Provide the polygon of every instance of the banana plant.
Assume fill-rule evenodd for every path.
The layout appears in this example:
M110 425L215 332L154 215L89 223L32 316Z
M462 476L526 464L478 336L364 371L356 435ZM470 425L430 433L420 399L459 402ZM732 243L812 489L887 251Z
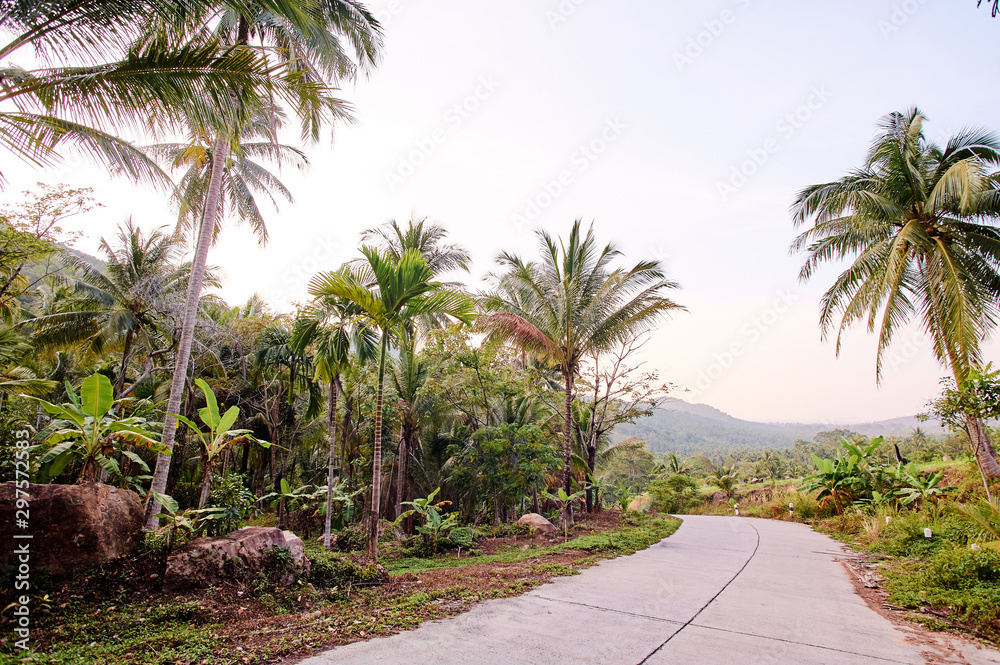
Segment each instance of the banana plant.
M439 539L443 533L447 533L457 525L458 513L451 513L444 517L439 509L452 503L448 500L435 503L434 501L441 488L437 488L426 497L403 503L412 507L410 510L404 512L397 517L394 524L398 524L408 517L415 514L421 517L425 523L416 527L417 531L423 535L425 542L431 542L435 553L438 549Z
M613 495L620 508L623 515L628 511L628 507L636 495L633 488L628 484L623 481L619 481L614 484Z
M831 498L838 515L843 513L845 506L851 502L861 481L858 475L858 468L859 458L853 455L844 458L839 450L836 460L824 459L812 454L813 460L817 467L817 473L805 478L804 483L798 490L808 492L819 491L817 499L821 500L827 497Z
M903 505L910 505L918 501L923 505L930 505L936 507L940 499L954 488L943 488L939 486L944 477L944 471L939 471L927 477L922 477L910 466L903 468L902 478L906 486L900 489L896 493Z
M101 468L114 478L122 477L121 468L113 456L117 451L148 473L150 469L138 454L124 448L125 444L145 448L156 453L169 454L156 435L145 428L153 424L139 417L116 418L113 413L114 408L128 400L114 400L112 383L109 378L101 374L94 374L83 380L78 394L67 381L66 386L69 403L58 405L27 395L21 396L38 402L44 410L56 418L42 433L48 432L40 445L49 446L39 459L39 469L35 479L40 483L46 483L60 475L73 461L81 464L78 482L96 482Z
M325 487L321 489L314 488L314 485L304 485L293 490L287 479L282 478L276 491L271 492L261 497L261 501L268 502L273 507L283 502L288 511L294 510L300 504L318 500L326 497L326 492Z
M559 508L560 515L568 515L568 507L574 501L585 495L586 490L580 490L571 494L567 494L563 488L559 488L555 494L545 491L541 492L544 497L556 503ZM569 519L561 519L565 538L568 534Z
M224 414L220 412L216 396L205 380L198 378L194 382L203 393L206 401L206 406L200 409L197 415L208 431L203 431L202 427L186 417L179 415L174 416L194 434L200 448L202 467L202 485L198 508L202 509L207 501L212 485L212 476L215 466L231 446L243 443L255 443L265 448L270 446L270 442L262 441L253 436L250 429L229 429L235 424L240 412L239 407L230 407Z

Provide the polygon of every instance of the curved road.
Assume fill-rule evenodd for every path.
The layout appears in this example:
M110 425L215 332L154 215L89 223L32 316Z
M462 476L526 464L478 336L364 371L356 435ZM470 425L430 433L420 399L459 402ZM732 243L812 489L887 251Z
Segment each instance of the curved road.
M520 597L486 602L457 617L423 624L418 629L389 637L347 645L303 661L301 665L370 665L374 663L417 665L570 665L755 664L838 665L952 663L1000 663L1000 654L947 636L895 625L875 612L855 593L848 572L834 559L844 551L836 542L800 524L732 517L685 516L683 526L671 537L640 553L599 564L577 576L560 578Z

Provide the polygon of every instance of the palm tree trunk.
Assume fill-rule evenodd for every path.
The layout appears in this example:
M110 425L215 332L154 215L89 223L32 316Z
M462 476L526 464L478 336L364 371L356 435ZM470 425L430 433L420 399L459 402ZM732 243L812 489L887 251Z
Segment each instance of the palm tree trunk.
M285 497L281 496L278 507L278 526L283 530L287 529L287 509ZM280 486L281 480L286 479L289 459L291 455L291 442L289 442L289 449L282 457L282 462L278 482Z
M203 476L198 508L200 511L205 505L209 497L212 485L212 470L210 465L203 463Z
M212 151L213 160L208 189L188 285L182 327L166 409L166 413L161 441L168 452L159 454L146 507L145 528L152 531L157 528L159 519L154 516L160 511L159 503L154 497L154 492L164 493L171 462L171 454L176 433L177 421L171 414L179 413L193 340L204 276L219 209L224 171L228 148L227 138L222 133L216 138Z
M379 514L381 498L381 471L382 453L381 449L384 378L385 364L387 352L388 331L383 330L380 356L376 403L374 442L373 453L373 469L372 498L370 510L369 558L373 561L377 561L378 549Z
M595 469L596 465L596 442L592 445L587 445L587 452L588 476L588 486L586 490L586 503L587 513L594 513L597 500L596 493L591 486L594 480Z
M334 476L336 455L335 451L336 439L336 422L337 402L339 397L337 375L330 380L329 389L328 424L330 441L328 465L326 511L324 523L324 549L330 550L331 542L332 507L333 501L332 485Z
M989 438L988 430L985 423L981 417L969 416L966 421L968 433L975 457L983 475L989 478L1000 478L1000 465L997 461L995 451Z
M572 370L565 373L565 402L564 425L564 489L567 495L572 494L571 479L571 442L572 410L573 376ZM572 509L568 500L562 510L561 520L567 528L572 522Z
M133 331L130 329L126 336L125 340L122 360L115 387L114 394L117 399L121 397L121 394L124 389L125 377L127 369L127 365L130 354L133 341Z
M402 508L405 492L406 464L408 456L408 446L405 438L401 436L397 462L397 486L395 512L396 517L402 514Z

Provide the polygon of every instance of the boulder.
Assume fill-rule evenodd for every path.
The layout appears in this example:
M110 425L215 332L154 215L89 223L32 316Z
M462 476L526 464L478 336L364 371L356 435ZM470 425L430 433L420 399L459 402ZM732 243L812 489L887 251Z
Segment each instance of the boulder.
M518 519L518 524L525 525L531 528L533 534L547 535L545 536L558 534L558 530L553 524L540 514L534 513L527 513Z
M86 483L74 485L30 484L21 490L29 495L27 529L16 522L24 516L18 514L15 482L0 483L0 543L29 543L31 571L60 576L112 561L131 552L142 541L143 507L138 495L133 492L98 483ZM0 551L0 565L13 563L15 547L2 547ZM33 539L13 540L15 534L31 534Z
M260 572L274 576L277 582L286 585L292 584L298 577L307 573L309 566L301 539L291 532L276 528L254 527L245 527L226 536L196 539L174 552L168 557L164 583L167 590L178 591L213 586L225 580L246 581ZM281 565L274 555L274 549L288 550L287 564Z
M722 492L715 492L711 498L711 502L713 505L717 505L728 502L728 497L726 493Z
M649 512L652 507L652 499L648 494L644 493L637 496L631 500L628 506L628 511L635 512Z

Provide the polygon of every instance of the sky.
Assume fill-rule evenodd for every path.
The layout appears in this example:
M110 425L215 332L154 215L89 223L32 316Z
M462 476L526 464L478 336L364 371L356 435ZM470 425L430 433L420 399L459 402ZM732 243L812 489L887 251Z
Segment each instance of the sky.
M875 340L862 329L846 335L840 356L818 330L818 302L839 268L827 266L805 285L796 279L802 258L787 251L796 234L787 211L797 192L810 184L834 180L861 164L881 116L917 105L928 115L927 137L939 141L969 124L1000 129L998 90L993 78L999 22L973 0L872 0L835 3L643 0L380 0L368 3L385 27L385 49L379 69L339 93L354 106L357 121L307 149L309 168L281 172L296 201L268 214L271 242L261 249L248 229L230 226L209 258L224 271L223 297L234 304L259 291L276 311L288 311L305 298L308 277L356 256L360 231L387 221L426 217L447 227L452 240L471 249L474 266L465 283L480 289L500 249L536 257L536 228L564 235L577 217L593 224L600 241L617 243L627 263L656 258L682 287L671 296L688 308L656 328L644 353L645 366L679 387L673 395L752 420L839 424L913 415L938 393L943 372L916 327L899 332L880 385L875 384ZM14 204L35 181L92 187L102 207L72 221L86 235L75 246L90 253L128 217L147 230L175 222L168 197L106 176L101 168L70 155L62 166L42 173L0 156L0 167L9 181L0 201Z

